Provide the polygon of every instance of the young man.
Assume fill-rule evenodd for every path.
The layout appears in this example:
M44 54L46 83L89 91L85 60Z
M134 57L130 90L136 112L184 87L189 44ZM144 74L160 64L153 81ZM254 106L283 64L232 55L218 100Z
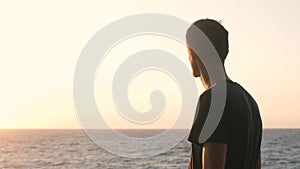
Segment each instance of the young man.
M189 57L193 71L193 77L200 78L206 90L201 95L198 104L194 121L188 140L192 143L191 148L191 156L189 169L260 169L260 150L262 135L262 123L260 113L257 105L255 101L247 91L240 85L232 80L227 76L224 64L228 51L228 32L219 22L209 19L197 20L188 30L186 35ZM210 136L205 141L201 142L199 138L203 128L208 122L207 118L210 113L212 102L212 90L219 87L221 83L226 84L226 93L224 107L220 120ZM220 64L214 63L206 64L201 60L206 57L212 57L206 53L207 51L195 50L199 45L203 44L200 39L195 39L197 37L191 27L199 29L204 33L215 49L220 60ZM216 70L223 70L224 76L219 75L221 71ZM216 95L218 98L218 90L216 90ZM213 77L209 76L213 73ZM211 72L207 70L213 70Z

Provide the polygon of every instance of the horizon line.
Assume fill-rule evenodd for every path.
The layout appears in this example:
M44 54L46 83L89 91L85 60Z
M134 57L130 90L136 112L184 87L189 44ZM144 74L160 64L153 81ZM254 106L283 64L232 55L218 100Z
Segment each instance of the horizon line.
M91 128L87 129L81 128L0 128L0 130L191 130L188 128L176 128L172 129L164 128L147 128L143 129L135 128L120 128L114 129L98 128ZM264 130L273 129L300 129L300 127L285 127L281 128L275 127L276 128L269 127L267 128L263 128Z

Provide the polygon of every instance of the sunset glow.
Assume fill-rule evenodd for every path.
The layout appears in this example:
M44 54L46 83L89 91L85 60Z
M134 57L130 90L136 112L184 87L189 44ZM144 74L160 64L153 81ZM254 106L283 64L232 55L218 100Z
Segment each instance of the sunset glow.
M167 0L163 1L117 0L109 1L94 1L89 3L70 1L50 1L46 2L34 1L4 1L0 2L0 17L1 21L0 36L0 53L1 57L0 68L1 83L0 92L0 128L6 129L25 128L81 128L73 103L73 76L78 57L89 39L104 26L120 18L139 13L161 13L171 15L191 22L203 18L210 18L223 21L221 22L229 32L229 53L226 63L228 73L232 80L238 82L247 89L258 102L263 120L264 128L300 128L300 106L298 99L300 92L299 66L300 60L299 53L300 21L299 1L294 0L284 1L254 1L243 2L235 0L224 2L215 1L203 2L196 0L179 1ZM99 69L95 78L95 97L98 103L103 103L105 111L104 117L113 128L170 128L178 116L180 106L180 90L172 78L157 71L150 71L137 77L132 83L129 94L133 107L141 111L149 110L149 97L152 90L159 89L165 92L167 101L166 113L158 120L151 124L145 125L138 125L127 121L117 114L113 107L113 103L109 92L112 75L121 60L135 52L149 48L159 48L167 51L177 56L190 70L187 51L184 45L166 37L150 36L131 38L126 42L122 43L108 54L104 64ZM193 116L189 116L182 120L182 128L189 128ZM194 79L198 86L198 96L204 90L199 79ZM106 88L99 86L103 84Z

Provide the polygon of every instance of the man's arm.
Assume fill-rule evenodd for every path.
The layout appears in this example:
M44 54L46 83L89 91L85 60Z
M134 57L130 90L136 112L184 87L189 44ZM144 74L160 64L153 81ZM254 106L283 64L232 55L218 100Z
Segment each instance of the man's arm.
M260 150L258 158L257 165L256 169L261 169L261 152Z
M225 168L226 158L227 148L227 144L219 143L205 143L203 147L203 153L202 157L203 165L202 169L223 169Z

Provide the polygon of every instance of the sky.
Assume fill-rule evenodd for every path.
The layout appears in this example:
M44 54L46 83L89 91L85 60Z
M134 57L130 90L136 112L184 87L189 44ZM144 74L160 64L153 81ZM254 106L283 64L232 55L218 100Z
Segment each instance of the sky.
M220 20L229 33L229 53L226 63L228 73L232 80L238 82L248 90L256 100L259 106L263 120L264 128L300 128L300 105L297 100L300 95L300 71L299 66L300 60L298 50L300 46L298 39L300 35L300 1L296 0L264 0L242 1L234 0L223 2L213 0L209 1L194 0L178 1L171 0L157 1L124 0L96 1L17 1L0 1L0 18L1 22L0 31L0 75L1 79L0 88L0 128L81 128L80 121L77 117L73 101L73 80L76 64L81 52L91 37L104 26L126 16L143 13L160 13L174 16L191 23L196 20L204 18L210 18ZM123 58L139 50L150 48L160 48L176 55L184 64L188 65L188 58L185 46L168 38L156 36L143 36L129 39L117 46L106 57L108 58L98 70L95 81L96 101L106 106L102 116L112 128L170 128L179 115L180 103L180 91L172 78L166 74L153 70L136 76L129 89L129 95L132 106L142 112L149 109L149 96L152 90L161 89L166 96L167 104L164 114L157 120L151 124L143 125L133 123L123 118L114 109L110 93L100 92L111 86L109 80L120 63L120 52ZM182 128L189 128L192 118L180 119ZM204 90L199 79L194 79L198 86L198 95ZM100 79L104 77L108 83L102 84ZM152 83L154 79L162 83Z

